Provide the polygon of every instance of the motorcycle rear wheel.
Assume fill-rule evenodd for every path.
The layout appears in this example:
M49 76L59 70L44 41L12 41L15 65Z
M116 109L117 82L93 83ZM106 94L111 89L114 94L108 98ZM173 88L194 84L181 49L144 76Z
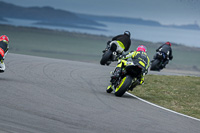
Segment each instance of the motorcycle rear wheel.
M107 60L108 62L112 54L112 52L113 51L109 50L104 53L100 62L101 65L105 65L107 62Z
M152 63L150 69L151 70L155 71L159 71L160 69L160 61L157 59L155 59Z

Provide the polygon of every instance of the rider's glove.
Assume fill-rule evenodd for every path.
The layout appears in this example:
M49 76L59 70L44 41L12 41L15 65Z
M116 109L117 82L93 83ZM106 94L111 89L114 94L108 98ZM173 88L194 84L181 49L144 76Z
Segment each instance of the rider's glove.
M122 59L122 55L118 55L117 57L117 61L118 60Z
M125 54L123 55L124 54L120 55L116 58L119 60L126 58L126 55Z
M111 41L109 41L108 40L107 45L109 45Z

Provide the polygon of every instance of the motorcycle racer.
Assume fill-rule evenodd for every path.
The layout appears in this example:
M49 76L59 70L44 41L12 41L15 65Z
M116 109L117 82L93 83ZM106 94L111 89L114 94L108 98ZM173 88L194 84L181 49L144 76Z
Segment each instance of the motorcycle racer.
M166 68L164 67L170 62L168 61L173 59L171 44L170 42L167 42L162 45L157 49L156 50L157 53L158 51L164 53L165 54L165 58L163 63L160 69ZM155 55L154 58L155 60Z
M5 67L4 60L6 55L7 55L9 47L8 42L9 44L9 38L5 35L1 35L0 38L0 72L4 72L5 71Z
M122 63L128 62L126 61L131 58L131 59L135 60L141 64L144 69L142 70L144 70L142 74L140 76L139 83L141 86L144 82L144 74L145 76L148 72L149 64L150 61L148 56L146 52L147 52L147 48L143 45L139 45L136 50L137 51L130 52L129 54L125 55L122 56L118 63L118 64L115 69L111 77L110 83L111 83L107 88L108 89L112 88L113 90L112 86L112 82L111 82L113 78L114 79L119 78L120 75L122 71Z
M112 42L111 40L110 45L113 43L114 43L119 47L117 48L121 51L120 52L126 51L125 52L129 50L131 43L131 38L130 40L131 35L129 31L125 31L124 34L118 35L112 38Z
M131 43L130 35L131 37L131 35L129 31L125 31L124 34L121 34L116 36L112 38L112 40L107 42L107 44L106 49L102 51L103 53L102 58L100 62L101 65L106 65L104 64L108 65L111 64L112 61L116 61L116 58L121 55L125 52L129 50Z

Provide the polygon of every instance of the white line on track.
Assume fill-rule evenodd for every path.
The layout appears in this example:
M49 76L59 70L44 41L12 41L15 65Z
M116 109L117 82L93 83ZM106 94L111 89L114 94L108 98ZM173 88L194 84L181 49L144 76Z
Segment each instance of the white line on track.
M195 118L190 116L179 113L174 111L160 106L147 101L136 96L130 93L126 92L127 94L133 97L138 99L139 100L151 105L159 108L173 113L183 116L189 118L199 121L200 121L200 119Z

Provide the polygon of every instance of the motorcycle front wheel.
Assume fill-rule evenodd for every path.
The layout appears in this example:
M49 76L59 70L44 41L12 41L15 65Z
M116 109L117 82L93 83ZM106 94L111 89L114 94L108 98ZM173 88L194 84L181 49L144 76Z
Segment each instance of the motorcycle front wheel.
M115 95L119 97L120 97L128 90L132 83L132 77L128 75L122 79L120 83L116 88L115 91Z
M107 60L108 62L111 57L112 53L112 52L113 51L109 50L104 53L100 62L101 65L105 65L107 62Z

